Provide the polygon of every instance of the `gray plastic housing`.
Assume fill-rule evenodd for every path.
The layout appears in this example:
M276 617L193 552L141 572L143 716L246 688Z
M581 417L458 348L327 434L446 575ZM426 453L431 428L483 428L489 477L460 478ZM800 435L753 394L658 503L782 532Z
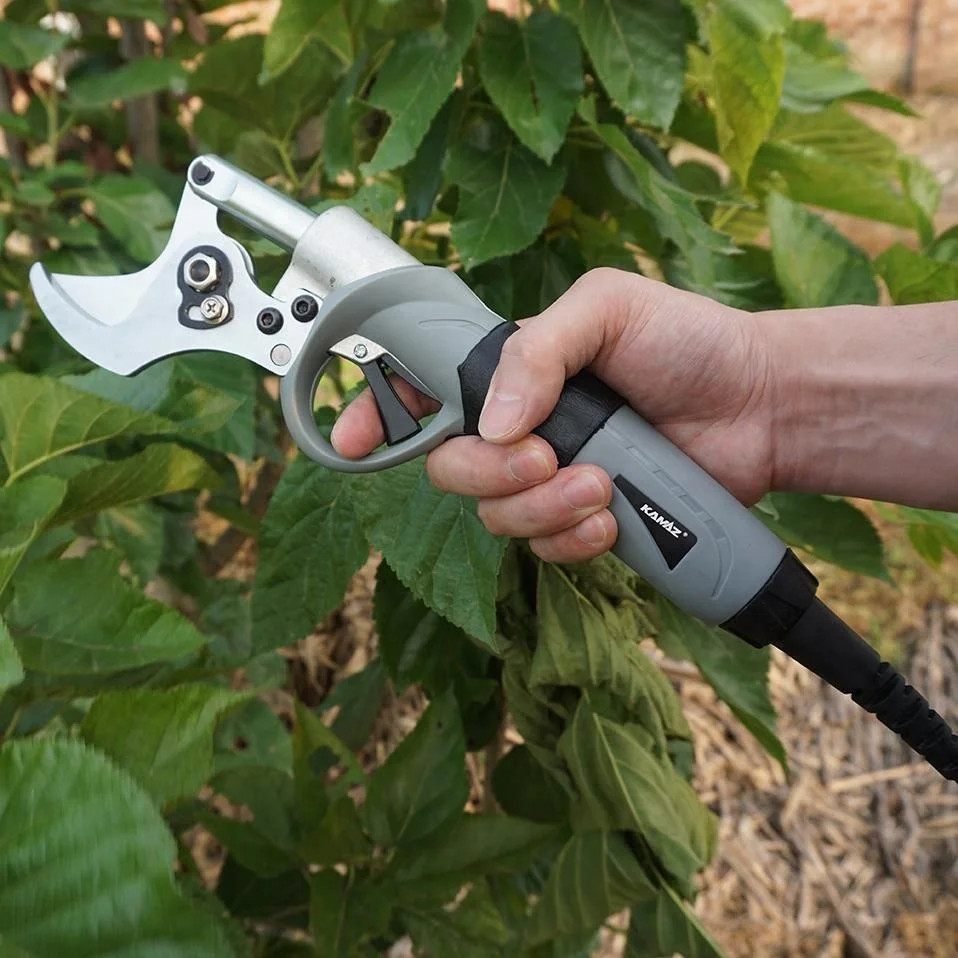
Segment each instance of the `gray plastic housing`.
M613 552L655 588L686 611L708 623L719 626L740 612L762 589L785 555L785 544L711 476L627 405L616 411L582 448L573 462L597 464L613 478L622 475L654 504L697 540L675 567L670 568L639 510L615 484L611 509L618 526L618 536Z
M504 320L486 308L456 275L439 267L412 266L384 271L333 292L323 305L313 331L281 385L281 399L286 420L295 441L307 456L330 468L350 472L376 471L410 460L465 430L459 367L479 342ZM674 603L710 624L721 624L736 615L762 590L785 555L786 546L749 511L677 447L627 406L622 406L583 444L573 462L599 465L614 479L623 478L641 497L632 502L616 484L611 508L620 529L613 552ZM331 360L330 348L356 332L381 346L427 387L443 408L420 433L396 446L378 450L357 461L338 455L317 427L312 403L317 383ZM663 535L681 538L679 558L667 555L672 544ZM641 513L644 504L660 519Z

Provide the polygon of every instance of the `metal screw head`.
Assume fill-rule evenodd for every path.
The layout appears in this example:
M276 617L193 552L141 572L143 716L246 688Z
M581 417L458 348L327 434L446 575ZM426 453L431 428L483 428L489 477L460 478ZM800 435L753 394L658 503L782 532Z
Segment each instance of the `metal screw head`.
M354 347L353 353L356 358L362 359L366 357L368 353L367 347L363 344L359 344Z
M262 332L268 335L272 335L278 332L283 326L283 318L280 312L276 309L271 307L267 307L260 312L257 318L257 328Z
M229 310L229 303L222 297L214 295L205 298L200 305L199 309L204 320L212 325L218 324L227 318Z
M319 308L317 300L312 296L307 294L303 294L294 299L291 309L294 318L301 322L307 322L312 320L318 314Z
M183 278L187 285L199 292L205 291L216 285L220 279L220 267L218 261L213 257L204 253L196 253L184 263L183 272Z

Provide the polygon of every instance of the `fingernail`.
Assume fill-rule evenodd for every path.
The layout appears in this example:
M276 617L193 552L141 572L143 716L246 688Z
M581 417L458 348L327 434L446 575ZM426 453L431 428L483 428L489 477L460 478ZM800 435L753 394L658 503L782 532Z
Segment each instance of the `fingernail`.
M593 547L602 546L606 542L607 534L604 521L596 514L585 519L575 527L575 533L577 538L585 544Z
M540 482L550 477L553 470L552 466L544 454L537 449L524 448L516 451L510 456L507 464L510 473L518 482Z
M519 424L524 406L523 398L493 383L493 388L486 400L478 425L480 434L484 439L493 440L504 438L514 431Z
M576 475L565 484L562 491L564 498L573 509L584 509L604 504L605 498L605 491L600 481L592 472L584 472Z

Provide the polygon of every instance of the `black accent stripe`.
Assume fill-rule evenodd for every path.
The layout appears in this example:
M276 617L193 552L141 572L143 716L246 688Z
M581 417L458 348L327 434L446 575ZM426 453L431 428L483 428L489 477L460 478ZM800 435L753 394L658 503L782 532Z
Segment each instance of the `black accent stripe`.
M647 529L670 570L674 570L696 544L697 537L619 473L613 480L614 484L628 500Z
M625 402L619 395L590 373L583 371L568 380L552 413L534 432L548 442L554 450L560 467L570 464L585 444ZM461 387L465 435L478 435L478 420L505 341L520 328L515 324L505 322L490 331L470 352L458 369Z

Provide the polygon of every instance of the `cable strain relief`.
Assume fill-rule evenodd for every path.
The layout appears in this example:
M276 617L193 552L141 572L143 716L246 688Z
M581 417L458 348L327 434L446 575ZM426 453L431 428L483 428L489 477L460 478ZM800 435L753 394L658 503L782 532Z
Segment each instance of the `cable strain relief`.
M924 697L908 683L892 665L883 661L877 652L819 600L815 599L792 629L773 644L845 694L849 694L855 703L875 716L947 779L958 782L958 739L941 716L932 709Z

